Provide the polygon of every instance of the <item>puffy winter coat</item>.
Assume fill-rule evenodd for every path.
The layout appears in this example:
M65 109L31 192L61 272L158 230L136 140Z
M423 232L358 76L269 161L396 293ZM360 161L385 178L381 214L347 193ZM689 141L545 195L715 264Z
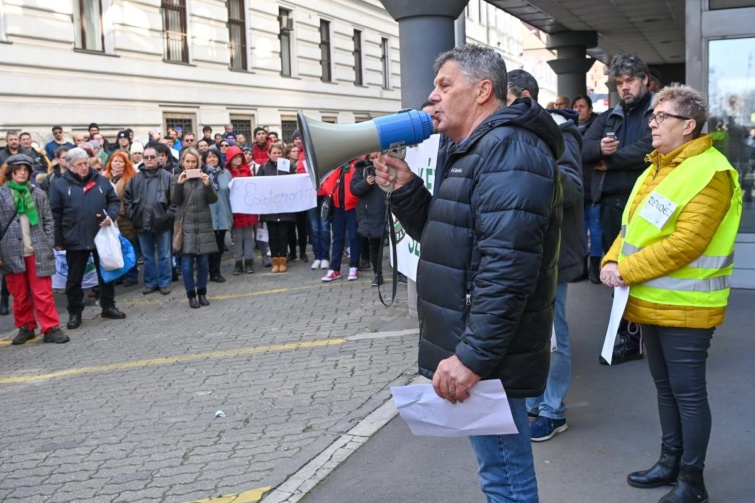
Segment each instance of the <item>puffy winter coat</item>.
M124 195L124 202L126 214L138 232L164 232L173 229L173 224L175 213L175 207L171 202L170 192L172 181L172 175L164 169L158 167L154 169L144 169L131 178L127 183Z
M174 175L173 182L171 201L176 207L176 218L181 219L183 232L183 243L181 252L185 254L203 254L216 253L218 249L213 227L212 215L210 205L217 202L218 196L212 184L205 186L200 178L187 179L183 184L177 184L178 175Z
M235 146L230 146L226 152L226 162L225 167L231 174L232 178L247 177L253 176L250 166L244 161L238 168L231 168L231 162L233 158L239 155L243 157L243 153L241 149ZM255 226L259 220L258 215L238 213L233 213L233 228L243 228Z
M357 209L358 234L364 237L376 239L382 238L385 232L386 227L385 216L385 206L386 198L385 194L376 184L370 185L366 180L365 170L371 165L368 160L356 162L354 168L354 172L351 182L351 191L353 195L359 198Z
M483 379L500 379L509 396L516 398L537 396L544 391L548 371L556 285L562 197L556 162L563 152L563 138L558 126L537 103L525 97L487 117L461 144L448 146L442 181L432 197L419 177L392 194L393 211L409 235L422 242L417 284L420 325L419 371L430 378L441 360L455 355L471 370Z
M111 220L116 221L119 213L120 203L113 186L106 178L90 168L86 176L82 178L70 171L66 171L61 177L55 179L50 188L49 199L54 221L55 246L59 246L67 250L91 250L95 249L94 239L100 228L97 214L107 213Z
M283 176L293 174L288 171L279 170L276 163L275 165L272 161L268 161L258 171L257 176ZM264 222L296 222L296 213L279 213L277 214L266 214L260 215L260 220Z
M345 210L347 211L355 209L359 199L351 193L351 181L355 171L354 166L357 160L355 159L349 162L349 169L344 172L343 166L337 169L322 182L322 192L326 197L333 193L333 198L334 208L344 208L342 201L342 193L345 193ZM336 189L339 183L340 179L343 186Z
M26 272L26 267L20 217L16 213L16 207L10 186L4 185L0 188L0 232L7 227L5 234L0 242L0 257L3 263L3 268L6 272L15 273ZM38 277L49 277L55 273L54 240L54 221L47 197L43 190L30 186L30 191L36 207L39 220L38 225L30 226L32 246L34 250L36 273ZM12 217L13 221L8 223Z

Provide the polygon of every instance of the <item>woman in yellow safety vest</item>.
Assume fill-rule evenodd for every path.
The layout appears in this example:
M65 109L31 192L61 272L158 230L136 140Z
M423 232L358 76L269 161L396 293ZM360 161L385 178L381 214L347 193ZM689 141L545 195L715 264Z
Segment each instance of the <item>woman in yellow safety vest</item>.
M659 503L703 503L709 500L703 479L703 467L712 424L706 388L706 361L713 332L724 320L733 266L733 251L742 211L742 195L737 173L724 156L713 146L709 136L700 134L709 114L702 94L688 86L672 85L655 94L650 125L654 150L648 157L652 164L638 179L623 215L622 230L604 259L600 280L609 287L630 286L625 318L640 325L651 373L656 386L662 434L662 446L660 460L649 469L628 474L628 483L634 487L647 488L676 485Z

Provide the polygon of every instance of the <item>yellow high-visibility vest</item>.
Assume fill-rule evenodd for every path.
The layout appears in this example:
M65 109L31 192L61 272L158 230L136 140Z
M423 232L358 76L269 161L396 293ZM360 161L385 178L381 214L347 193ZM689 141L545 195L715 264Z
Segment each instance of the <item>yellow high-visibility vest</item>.
M701 256L689 264L664 276L631 287L629 295L641 300L660 304L710 308L727 306L730 290L734 245L740 222L742 210L742 195L737 173L722 153L712 147L701 154L688 158L670 172L660 184L639 203L629 223L629 215L632 202L648 177L655 168L651 166L637 180L622 217L622 245L619 256L619 263L644 248L664 239L675 231L679 215L687 204L709 184L716 172L728 170L734 184L730 208L715 233L710 243ZM662 221L670 211L674 210L663 225ZM642 217L643 209L648 210L648 218Z

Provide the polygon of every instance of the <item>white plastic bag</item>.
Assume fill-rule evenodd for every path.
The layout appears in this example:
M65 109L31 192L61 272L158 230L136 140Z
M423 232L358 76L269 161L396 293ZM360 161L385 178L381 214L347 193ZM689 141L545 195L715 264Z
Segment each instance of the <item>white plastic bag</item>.
M52 285L53 289L64 290L66 286L68 272L66 256L66 252L54 250L56 268L56 272L52 278ZM86 263L84 276L82 282L82 288L92 288L98 285L98 278L92 255L90 255Z
M113 224L100 228L94 239L100 262L102 268L109 271L119 269L124 267L124 260L119 236L120 232Z
M268 230L265 223L262 223L257 225L256 232L256 240L261 242L265 242L265 243L269 242L269 235Z

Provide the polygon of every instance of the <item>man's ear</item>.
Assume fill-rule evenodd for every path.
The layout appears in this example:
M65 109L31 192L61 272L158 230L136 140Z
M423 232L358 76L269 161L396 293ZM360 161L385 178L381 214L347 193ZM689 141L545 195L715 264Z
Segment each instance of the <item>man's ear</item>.
M485 79L480 82L477 91L476 103L481 105L485 103L490 100L493 95L493 86L492 81L488 79Z

